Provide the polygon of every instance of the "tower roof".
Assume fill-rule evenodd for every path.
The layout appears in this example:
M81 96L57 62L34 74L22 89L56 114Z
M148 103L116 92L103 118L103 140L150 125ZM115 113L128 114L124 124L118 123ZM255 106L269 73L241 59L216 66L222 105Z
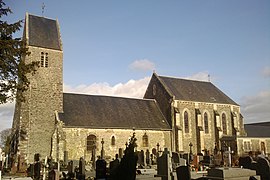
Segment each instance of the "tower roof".
M62 50L61 44L61 40L60 36L59 27L57 20L50 19L33 15L31 15L27 13L26 16L26 25L25 27L27 44L31 46L41 47L46 48L58 50Z

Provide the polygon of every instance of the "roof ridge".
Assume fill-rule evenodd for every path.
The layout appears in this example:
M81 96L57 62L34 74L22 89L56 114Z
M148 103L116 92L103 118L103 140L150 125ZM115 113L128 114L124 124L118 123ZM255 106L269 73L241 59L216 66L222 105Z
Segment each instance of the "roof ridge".
M28 14L30 16L34 16L40 18L44 18L50 20L57 21L57 18L55 19L48 17L37 15L32 14L27 12L26 14Z
M165 78L169 78L182 80L191 81L202 82L206 83L210 83L213 84L209 81L200 80L194 79L184 78L180 77L168 76L160 76L158 77Z
M69 92L65 92L62 94L76 95L85 96L98 97L102 97L115 98L124 99L137 100L152 101L154 101L154 99L147 99L143 98L129 97L118 96L106 95L102 95L96 94L98 95L92 94L76 93Z

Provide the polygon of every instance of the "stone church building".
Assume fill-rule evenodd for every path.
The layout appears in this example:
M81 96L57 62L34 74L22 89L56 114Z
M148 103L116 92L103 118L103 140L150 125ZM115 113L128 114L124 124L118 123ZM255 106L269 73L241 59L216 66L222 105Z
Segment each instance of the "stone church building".
M213 153L215 147L221 149L229 146L237 153L237 138L246 136L243 124L243 117L240 110L240 106L210 82L198 81L161 76L153 73L143 99L94 95L63 93L63 51L59 25L57 20L26 14L23 37L26 41L30 54L22 59L27 63L38 61L39 65L35 74L29 74L30 85L28 90L23 93L26 99L23 103L17 100L14 114L11 152L14 162L18 166L34 162L34 154L39 153L42 159L49 155L56 160L78 159L83 156L88 162L101 155L108 160L114 158L117 153L121 155L134 131L137 139L137 150L147 152L154 153L166 147L170 150L182 153L188 153L191 149L194 154L208 152Z

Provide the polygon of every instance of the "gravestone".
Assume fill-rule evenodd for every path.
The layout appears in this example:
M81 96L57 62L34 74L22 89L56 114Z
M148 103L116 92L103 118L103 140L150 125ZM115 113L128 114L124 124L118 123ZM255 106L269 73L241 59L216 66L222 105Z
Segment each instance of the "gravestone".
M179 166L187 166L187 163L185 159L183 158L179 158Z
M184 153L183 156L184 159L188 162L189 162L189 154L188 153Z
M239 166L244 168L249 169L251 168L252 160L250 156L245 156L247 157L240 157L239 160Z
M35 162L34 167L34 178L35 180L39 180L40 178L41 164L40 162Z
M60 171L56 170L53 169L49 171L48 180L59 180L59 172Z
M96 179L106 179L106 161L103 159L98 159L96 162Z
M68 179L73 179L75 177L74 168L73 161L69 161L71 162L68 162L68 167L67 165L68 174L67 172Z
M146 164L148 167L151 163L150 162L150 153L148 149L147 149L145 154L146 156Z
M251 177L258 178L258 176L256 176L256 171L248 169L236 168L212 168L208 170L208 174L207 174L206 178L210 179L214 179L231 180L249 180L250 178Z
M64 151L64 165L67 165L68 163L68 151Z
M119 167L120 163L119 159L117 157L116 159L110 162L109 166L110 172L110 176L114 177L115 173L116 173L116 169Z
M138 163L140 168L143 168L144 164L144 152L142 149L138 154Z
M270 166L269 162L266 158L262 157L258 157L257 162L257 174L260 175L261 179L262 180L270 180Z
M180 166L176 168L177 180L191 180L191 176L190 169L188 166Z
M155 176L160 177L161 177L162 180L167 180L171 178L173 178L172 171L171 163L171 159L170 154L167 148L165 148L163 154L159 157L157 159L157 175Z
M119 158L122 159L123 157L123 148L119 148L119 152L118 155L119 153Z
M85 161L81 156L79 163L79 170L78 179L80 180L84 180L85 178Z

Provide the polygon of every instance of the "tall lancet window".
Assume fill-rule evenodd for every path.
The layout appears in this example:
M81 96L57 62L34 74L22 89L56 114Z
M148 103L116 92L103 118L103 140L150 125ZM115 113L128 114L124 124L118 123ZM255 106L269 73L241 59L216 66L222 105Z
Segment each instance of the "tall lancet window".
M227 127L226 116L224 112L222 115L222 124L223 134L226 135L227 135Z
M45 67L48 67L48 53L45 53Z
M209 132L209 128L208 119L208 115L205 111L204 116L204 129L206 134L210 133Z
M40 67L44 67L44 52L41 52L40 65Z
M188 118L188 113L186 110L184 113L184 121L185 133L189 133L189 118L188 120L189 116Z

